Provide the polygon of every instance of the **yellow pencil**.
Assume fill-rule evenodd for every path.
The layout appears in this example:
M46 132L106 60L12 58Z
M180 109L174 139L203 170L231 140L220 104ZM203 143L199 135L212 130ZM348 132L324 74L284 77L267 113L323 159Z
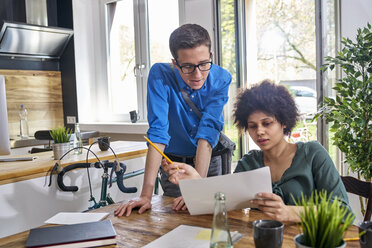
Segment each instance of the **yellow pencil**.
M344 238L344 240L345 242L350 241L358 241L359 239L359 237L356 237L352 238Z
M158 148L145 136L144 137L150 145L151 145L165 158L169 163L173 164L173 163L162 151ZM178 170L178 167L177 168Z

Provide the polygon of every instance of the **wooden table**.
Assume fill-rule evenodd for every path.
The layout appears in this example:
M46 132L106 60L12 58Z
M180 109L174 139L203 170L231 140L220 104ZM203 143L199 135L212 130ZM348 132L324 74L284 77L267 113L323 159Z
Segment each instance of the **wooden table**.
M175 228L180 224L198 226L207 228L211 228L212 220L213 216L211 214L207 215L196 215L192 216L186 211L177 212L172 210L172 204L173 198L161 196L154 196L152 202L152 209L140 215L136 212L132 213L129 217L115 217L113 211L117 208L118 204L110 205L93 211L96 212L111 212L107 218L111 220L117 233L117 247L141 247L165 234ZM247 247L254 247L252 224L254 220L267 218L261 212L254 210L247 210L237 210L228 212L230 231L238 231L246 235L240 240L234 244L234 248ZM0 239L0 247L24 247L28 235L28 231ZM284 233L283 248L287 248L296 247L292 239L300 232L297 224L291 224L285 223ZM355 226L351 226L344 237L354 237L358 235L358 228ZM346 247L360 247L359 241L349 241Z

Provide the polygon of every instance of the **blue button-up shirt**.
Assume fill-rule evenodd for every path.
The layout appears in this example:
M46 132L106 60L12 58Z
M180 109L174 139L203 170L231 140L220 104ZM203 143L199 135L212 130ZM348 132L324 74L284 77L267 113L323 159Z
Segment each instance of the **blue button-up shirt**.
M195 156L198 139L202 138L208 141L213 148L217 144L220 131L223 129L224 123L222 112L224 106L228 100L228 90L232 79L230 73L217 65L213 64L208 76L202 87L198 90L193 90L184 82L177 69L174 70L181 89L184 88L189 94L190 98L202 114L201 119L194 113L188 104L184 101L175 81L172 70L168 63L157 63L152 66L149 74L147 88L147 103L149 128L147 134L149 138L152 142L166 144L165 153L169 153L182 156Z

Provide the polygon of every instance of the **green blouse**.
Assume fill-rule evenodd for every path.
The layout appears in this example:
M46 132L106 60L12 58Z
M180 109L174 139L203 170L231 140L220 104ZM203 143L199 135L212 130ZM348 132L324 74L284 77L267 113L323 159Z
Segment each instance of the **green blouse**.
M297 143L297 149L291 165L283 174L281 180L272 183L273 192L281 197L286 205L295 205L291 195L297 200L301 197L301 193L309 197L314 190L320 191L324 188L328 193L332 192L332 198L336 196L347 206L351 212L351 210L348 204L348 197L346 191L339 174L334 165L328 153L318 141L311 141L306 143L300 142ZM242 158L238 163L234 173L252 170L264 167L263 152L260 150L252 150L242 157Z

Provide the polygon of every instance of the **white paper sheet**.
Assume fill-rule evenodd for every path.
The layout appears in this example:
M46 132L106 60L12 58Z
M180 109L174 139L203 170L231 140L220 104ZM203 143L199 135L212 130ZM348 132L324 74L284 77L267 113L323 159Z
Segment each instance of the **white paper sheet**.
M201 239L195 238L199 233L207 228L198 227L194 226L183 225L179 225L179 226L166 234L148 244L141 248L176 248L174 247L181 248L209 248L209 239Z
M180 189L184 200L191 215L210 214L214 212L214 194L217 192L224 192L226 199L226 208L228 212L229 210L257 207L248 202L253 199L254 199L256 194L260 192L272 192L272 188L271 177L269 167L265 167L245 172L231 174L200 179L182 180L179 183Z
M106 217L109 213L90 213L70 212L60 212L44 222L47 224L65 224L65 225L82 223L98 221L101 220Z
M142 248L175 248L173 247L182 248L208 248L210 243L211 229L194 226L184 225L179 225L178 227L169 232L157 239L151 242ZM232 242L234 243L240 240L244 235L236 231L234 231L229 234L231 234Z

